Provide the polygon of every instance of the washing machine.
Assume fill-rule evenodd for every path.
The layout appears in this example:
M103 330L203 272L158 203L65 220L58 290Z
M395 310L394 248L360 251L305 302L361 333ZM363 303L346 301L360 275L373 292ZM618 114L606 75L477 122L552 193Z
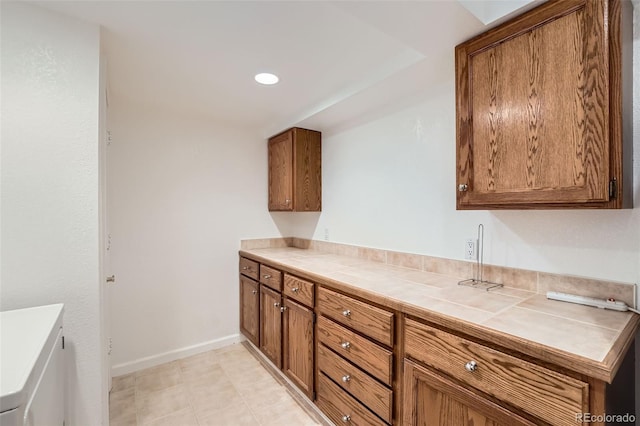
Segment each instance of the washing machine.
M0 426L63 426L65 419L65 372L63 322L64 304L55 304L0 312Z

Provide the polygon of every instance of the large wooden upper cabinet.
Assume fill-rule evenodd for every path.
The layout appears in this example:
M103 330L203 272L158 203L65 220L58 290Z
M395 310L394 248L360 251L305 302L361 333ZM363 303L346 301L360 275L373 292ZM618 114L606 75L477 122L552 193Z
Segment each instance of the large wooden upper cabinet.
M269 139L268 144L268 172L269 176L268 191L268 205L269 211L321 211L321 133L316 131L298 128L292 128Z
M457 175L457 209L530 208L616 208L631 207L632 198L631 81L632 11L628 0L552 0L456 47Z

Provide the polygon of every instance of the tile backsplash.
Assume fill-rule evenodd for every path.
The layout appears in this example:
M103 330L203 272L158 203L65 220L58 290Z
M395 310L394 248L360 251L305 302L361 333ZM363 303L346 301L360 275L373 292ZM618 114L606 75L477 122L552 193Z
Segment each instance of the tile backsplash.
M336 243L324 241L288 237L286 238L255 239L241 241L241 249L246 250L270 248L281 248L292 247L353 257L385 264L453 276L463 279L473 278L477 273L475 262L444 258ZM613 298L624 302L630 306L636 307L636 284L626 283L528 270L484 264L483 278L488 281L502 284L506 287L519 289L544 294L548 291L555 291L585 296L603 298Z

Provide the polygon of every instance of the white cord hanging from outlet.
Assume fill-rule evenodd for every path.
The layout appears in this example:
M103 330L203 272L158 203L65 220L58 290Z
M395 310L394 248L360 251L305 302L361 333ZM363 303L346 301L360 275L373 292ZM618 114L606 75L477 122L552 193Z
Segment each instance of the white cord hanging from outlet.
M465 247L464 258L467 260L477 260L477 240L475 239L466 239L465 242Z

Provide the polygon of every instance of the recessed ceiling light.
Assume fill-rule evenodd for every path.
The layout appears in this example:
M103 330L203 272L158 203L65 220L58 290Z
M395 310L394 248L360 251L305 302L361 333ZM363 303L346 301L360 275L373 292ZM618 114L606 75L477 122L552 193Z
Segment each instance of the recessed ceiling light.
M276 75L269 73L260 73L254 76L255 79L258 83L266 85L272 85L278 83L279 79Z

